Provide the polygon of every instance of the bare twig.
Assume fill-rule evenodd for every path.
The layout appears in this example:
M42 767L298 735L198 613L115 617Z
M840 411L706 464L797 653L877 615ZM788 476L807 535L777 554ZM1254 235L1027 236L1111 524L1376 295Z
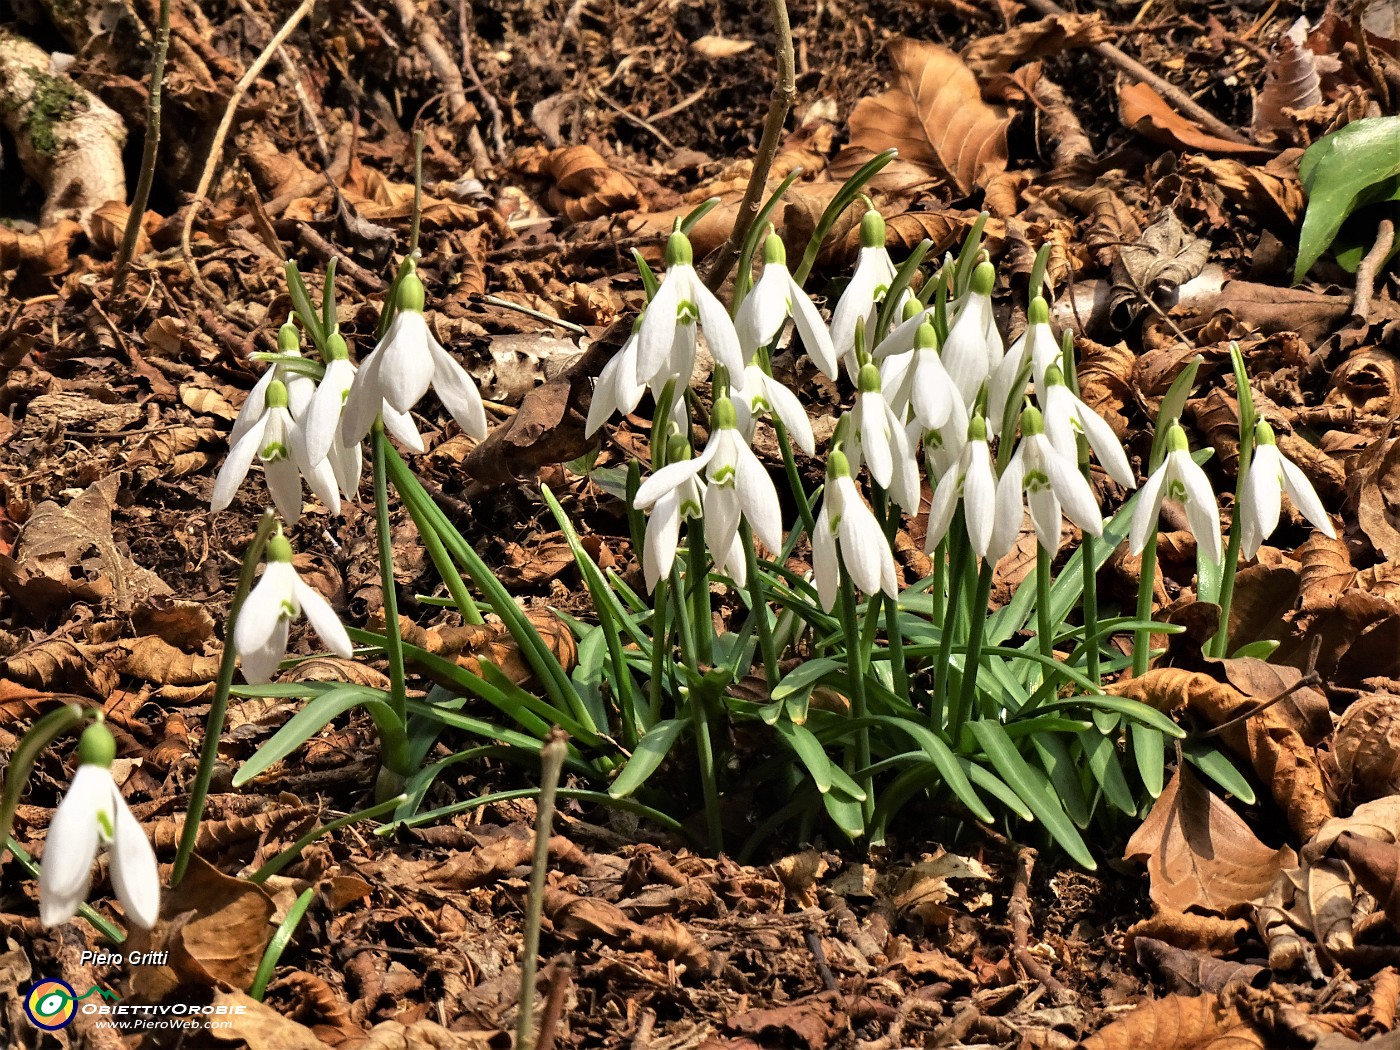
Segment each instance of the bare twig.
M539 1032L535 1044L535 1050L553 1050L556 1041L559 1025L563 1015L567 992L572 980L572 956L565 955L552 961L545 977L548 990L540 1018Z
M469 108L460 71L454 63L445 46L436 22L432 18L422 15L413 0L394 0L393 6L406 30L417 34L417 43L422 50L434 74L443 85L445 95L450 107L452 120L462 120Z
M192 228L197 214L206 198L239 102L279 48L311 10L316 0L303 0L260 53L234 88L213 138L208 156L194 195L188 206L182 228L180 243L181 255L194 283L203 295L212 299L217 298L199 273L194 261L191 246Z
M128 267L141 231L142 223L152 187L160 138L162 93L170 34L170 0L160 0L158 20L153 48L150 87L148 91L146 132L139 175L118 255L110 294L112 299L120 296L124 289Z
M1199 739L1214 737L1233 727L1258 715L1303 689L1311 687L1320 687L1322 683L1321 676L1316 672L1315 667L1322 643L1321 634L1313 637L1305 672L1300 679L1271 697L1257 704L1243 712L1215 726L1194 735Z
M531 1033L543 898L556 791L567 751L567 734L556 727L547 736L541 750L541 781L537 807L533 864L526 902L526 910L521 968L521 984L515 1047L520 1050L526 1047Z
M1392 105L1390 86L1381 70L1379 61L1369 45L1363 19L1371 0L1363 0L1353 8L1351 15L1351 24L1353 39L1371 85L1377 96L1382 112L1390 112Z
M1247 139L1198 104L1179 88L1157 75L1113 45L1105 43L1092 45L1092 50L1135 80L1151 87L1180 111L1214 135L1239 144L1249 144ZM1057 16L1067 14L1054 0L1025 0L1029 6L1044 15Z
M1037 853L1032 847L1020 847L1017 852L1017 864L1012 896L1008 908L1013 935L1014 957L1023 970L1042 985L1052 996L1059 997L1065 990L1064 985L1053 976L1045 965L1033 956L1029 949L1029 933L1031 922L1029 899L1029 885Z
M1364 321L1368 313L1374 290L1374 284L1380 268L1389 256L1395 240L1395 222L1388 217L1379 222L1373 245L1358 266L1356 276L1356 288L1351 315Z
M461 66L491 120L492 143L495 149L497 159L504 159L506 151L503 135L503 118L501 109L495 97L485 86L475 68L472 57L473 21L470 0L459 0L458 8L459 22L459 37L462 54Z
M705 283L712 290L718 289L728 275L761 205L773 160L776 155L788 112L796 96L794 54L790 24L785 0L769 0L769 9L777 37L775 52L777 74L763 131L751 175L729 236L718 251L706 274Z

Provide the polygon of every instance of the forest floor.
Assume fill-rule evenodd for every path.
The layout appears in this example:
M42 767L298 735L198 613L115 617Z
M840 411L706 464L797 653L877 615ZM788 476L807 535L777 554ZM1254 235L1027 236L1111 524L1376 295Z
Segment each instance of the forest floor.
M1002 332L1019 333L1034 253L1049 244L1055 326L1074 330L1084 393L1142 466L1161 397L1187 359L1204 359L1184 420L1222 492L1233 488L1238 408L1227 348L1240 343L1257 403L1340 527L1331 541L1293 516L1239 577L1232 640L1279 640L1269 668L1201 657L1216 622L1193 595L1194 544L1182 521L1163 520L1158 616L1182 625L1161 663L1251 698L1289 694L1227 739L1259 789L1255 805L1222 799L1183 777L1143 821L1096 826L1091 874L1030 833L913 811L874 852L831 836L772 838L740 860L711 856L652 826L578 802L563 802L554 831L541 960L542 1046L680 1048L1335 1046L1395 1042L1400 945L1397 852L1348 865L1328 848L1347 829L1393 851L1400 834L1400 295L1384 260L1357 275L1325 257L1300 284L1291 272L1306 201L1297 166L1305 146L1353 119L1397 112L1400 36L1393 3L1364 11L1256 0L1090 3L1067 15L1043 0L793 0L796 94L773 174L803 168L776 223L797 254L838 182L890 145L901 154L871 187L897 257L924 237L954 252L984 208ZM417 410L429 451L414 465L459 528L527 606L589 616L587 591L539 489L556 492L595 560L641 588L623 503L573 462L596 447L595 469L619 465L646 449L647 421L631 416L584 440L589 382L645 300L632 249L655 265L674 220L711 195L723 203L693 231L697 261L720 245L751 171L775 67L766 9L720 1L340 1L314 7L230 111L236 84L295 8L289 0L174 0L161 155L141 239L121 294L112 285L126 206L56 203L11 130L0 133L0 747L7 751L56 699L101 705L119 740L118 781L165 863L172 859L222 650L223 623L264 496L256 478L225 513L208 509L233 422L288 311L284 260L317 279L338 258L339 324L356 356L368 353L382 298L405 251L413 197L412 130L424 131L421 273L436 334L480 383L496 433L478 449L430 399ZM290 700L234 699L195 866L144 946L171 953L162 967L84 962L99 938L85 924L39 925L34 880L8 856L0 899L0 1041L15 1047L483 1048L511 1046L535 805L520 798L382 837L355 825L318 842L261 889L239 879L323 819L366 806L378 764L373 724L357 713L238 791L231 772L295 712ZM154 3L26 4L14 29L47 52L74 54L66 74L124 122L127 185L139 168ZM384 625L369 487L337 517L307 513L293 532L299 571L355 626ZM43 976L115 990L127 1002L241 1005L234 1026L121 1037L86 1018L50 1036L27 1022L23 990ZM413 597L440 588L406 513L394 516L400 610L448 657L500 656L510 645L498 629L461 632L444 609ZM13 836L37 854L74 760L67 744L39 760ZM533 784L537 775L485 759L448 768L429 791L431 806ZM272 932L303 888L318 891L262 1002L245 994ZM856 256L855 212L835 231L807 286L826 295ZM303 662L289 677L385 683L382 660ZM728 803L735 853L765 813L733 769ZM847 392L810 372L799 379L812 418L833 418ZM1002 604L1029 573L1033 536L998 566L992 601ZM1101 574L1105 593L1130 602L1139 565L1117 555ZM922 524L915 518L899 554L906 583L922 576ZM1102 44L1136 60L1164 87L1094 50ZM229 110L228 146L211 160L212 134Z

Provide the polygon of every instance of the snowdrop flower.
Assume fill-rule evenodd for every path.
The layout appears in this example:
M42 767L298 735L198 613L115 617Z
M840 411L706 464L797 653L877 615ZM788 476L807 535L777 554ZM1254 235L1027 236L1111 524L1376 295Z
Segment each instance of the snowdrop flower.
M252 684L269 682L285 657L290 621L304 615L325 644L337 655L347 659L353 655L353 647L345 629L327 601L299 578L292 564L293 552L289 542L279 530L267 543L264 572L240 609L234 629L233 642L241 661L245 680Z
M1000 434L1008 401L1020 401L1020 393L1014 389L1030 367L1030 378L1039 389L1043 384L1045 369L1059 360L1060 348L1050 328L1048 306L1043 297L1038 296L1031 301L1028 311L1028 327L1020 338L1013 343L992 375L988 404L988 417L993 433ZM1014 425L1014 414L1009 422Z
M975 268L969 290L961 302L942 350L942 362L967 407L971 407L983 385L1004 360L1004 345L993 314L991 294L995 281L995 270L990 262L982 262Z
M350 360L345 340L336 329L328 338L324 353L326 371L302 414L292 411L300 424L297 431L301 452L307 462L329 460L341 490L349 499L358 490L364 456L359 441L347 445L342 439L341 423L344 406L352 388L358 369ZM385 428L405 446L417 452L425 451L422 439L410 415L396 411L386 403L381 403L381 412Z
M979 559L985 559L990 548L996 509L997 480L987 440L987 428L982 415L973 416L968 428L968 439L963 446L955 467L941 475L934 493L927 524L926 551L932 553L946 534L958 500L963 501L965 523L972 550Z
M44 850L39 881L40 919L47 928L71 920L87 897L91 886L91 868L100 845L111 845L110 879L131 923L146 930L154 926L159 915L160 887L156 857L149 840L127 806L109 771L117 747L109 729L100 721L87 727L78 743L79 766L68 792L52 817Z
M855 353L857 323L864 321L867 347L880 341L880 333L874 333L875 312L897 274L885 245L886 224L879 212L871 208L864 214L860 229L860 249L855 270L833 312L831 324L831 340L835 355L843 360L850 375L855 379L860 368Z
M1088 482L1079 471L1076 461L1060 452L1046 435L1042 413L1029 407L1021 415L1022 439L999 481L996 496L996 513L989 549L998 559L1012 548L1022 524L1023 505L1027 506L1041 547L1053 555L1059 548L1062 513L1089 535L1102 536L1103 524L1100 511ZM1009 440L1009 433L1002 436L1002 440Z
M728 396L719 396L714 403L709 441L699 457L669 463L643 482L636 493L635 504L642 508L656 503L668 492L693 479L703 470L708 484L702 494L706 536L718 573L728 573L742 587L746 582L746 565L742 543L737 541L740 519L747 520L756 537L771 551L781 550L782 530L778 497L774 483L738 429L736 408Z
M275 380L283 382L288 391L289 405L295 417L299 416L311 399L316 386L314 379L279 363L273 363L263 374L244 400L229 438L230 446L235 445L249 429L260 421L266 410L267 387ZM294 323L290 319L278 329L278 352L286 357L300 358L300 335Z
M1279 451L1273 431L1267 422L1260 420L1255 425L1255 447L1242 488L1239 520L1241 531L1241 555L1247 559L1254 557L1263 541L1273 533L1280 519L1282 492L1286 490L1291 501L1302 515L1327 537L1336 539L1336 532L1312 485L1300 469Z
M917 509L920 493L916 461L911 448L904 423L886 401L882 393L880 371L873 363L868 362L861 367L858 378L858 393L851 413L852 433L852 464L857 471L863 461L875 482L888 492L899 506L910 510Z
M1046 369L1044 385L1037 390L1043 413L1046 433L1053 445L1069 459L1078 460L1077 432L1084 434L1092 451L1111 478L1126 489L1136 489L1136 481L1121 442L1106 421L1071 392L1065 383L1058 366L1052 365Z
M693 266L693 249L687 237L678 230L670 235L665 251L666 271L660 286L643 313L637 352L637 381L650 385L657 375L674 374L673 362L678 333L683 333L693 349L697 323L704 333L711 355L717 363L723 365L738 382L742 382L744 366L738 335L726 309L700 279ZM690 369L685 369L684 379L689 380Z
M641 320L640 316L634 324L629 338L603 368L594 387L587 418L585 436L591 437L613 414L627 415L634 411L646 390L646 385L637 380L637 352Z
M829 611L834 607L839 591L842 564L857 589L868 595L881 591L892 598L898 597L898 579L892 553L878 522L851 478L851 467L845 454L838 447L830 453L827 466L827 479L820 512L815 522L812 540L814 580L823 608Z
M646 493L646 501L640 488L633 503L637 508L650 512L644 539L643 567L649 593L654 592L657 582L670 573L677 550L681 523L700 516L703 511L703 499L706 487L704 481L695 473L677 472L675 485ZM668 463L673 464L688 462L692 450L684 435L672 435L669 446Z
M210 509L217 512L228 507L256 457L263 465L267 487L278 510L288 524L296 523L302 513L301 480L304 476L308 485L334 515L340 508L339 488L334 470L326 459L313 464L306 459L303 442L297 438L298 427L290 409L289 385L273 378L264 389L262 413L250 423L232 446L216 479Z
M1209 481L1203 470L1192 460L1185 432L1178 424L1172 423L1167 438L1167 453L1162 463L1143 485L1131 524L1129 539L1130 553L1139 555L1146 545L1150 534L1155 531L1163 499L1168 498L1184 503L1189 529L1209 559L1218 564L1222 561L1222 547L1216 498Z
M412 268L399 281L397 312L374 351L366 359L354 378L344 405L340 437L346 446L358 444L370 430L386 404L396 412L408 414L431 387L464 432L480 441L487 436L487 423L480 393L470 375L435 339L424 316L425 289Z
M765 415L771 415L780 421L798 446L809 456L816 454L814 435L805 409L796 395L755 361L746 367L743 388L734 400L739 427L748 441L752 442L756 420Z
M887 359L886 365L908 361L901 371L897 366L882 370L882 381L892 405L907 403L924 429L941 429L957 416L964 428L966 424L966 410L951 379L945 369L937 348L937 338L932 324L925 322L918 326L914 348L907 354ZM896 379L896 385L890 386L889 379Z
M768 345L777 337L788 317L792 318L809 356L829 379L836 379L837 361L830 334L817 309L788 271L784 244L776 234L770 232L764 243L763 255L764 267L761 275L739 307L734 321L740 347L747 360L751 361L757 349Z

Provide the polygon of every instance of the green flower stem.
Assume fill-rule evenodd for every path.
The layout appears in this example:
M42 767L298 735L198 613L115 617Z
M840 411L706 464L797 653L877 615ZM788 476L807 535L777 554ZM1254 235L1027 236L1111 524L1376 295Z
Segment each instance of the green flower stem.
M649 695L649 724L655 724L661 717L662 702L665 694L664 682L671 648L668 642L669 625L667 616L671 592L669 579L663 578L658 580L653 600L654 604L650 678L648 683Z
M811 507L811 503L806 493L795 460L789 436L784 424L774 415L770 420L777 437L790 489L794 497L803 528L808 536L814 535L815 521Z
M1220 623L1206 650L1206 655L1222 658L1226 656L1229 642L1229 620L1242 541L1240 525L1241 495L1247 468L1246 463L1245 447L1242 442L1240 449L1240 469L1231 516L1231 525L1224 562L1218 603L1220 611Z
M277 515L269 509L262 516L253 540L246 553L226 623L223 649L214 694L206 720L204 739L177 850L170 877L170 888L178 887L184 876L194 849L216 763L237 661L237 653L233 640L238 617L251 588L267 542L273 535L278 523Z
M373 480L377 541L385 623L385 651L389 666L390 688L390 705L402 724L406 724L406 680L402 637L399 624L393 553L386 459L388 439L381 422L376 421L372 434L373 460ZM412 769L394 769L390 768L392 773L405 777L412 774ZM381 794L391 791L396 795L401 785L396 788L386 784Z
M955 724L949 728L956 738L964 719L972 714L978 668L982 654L983 634L986 618L985 613L977 615L977 610L985 610L989 601L995 566L988 561L984 561L978 577L977 588L972 606L974 614L971 618L962 679Z
M79 904L77 913L95 929L114 943L121 944L126 940L126 934L85 902ZM40 877L40 866L22 846L11 837L6 836L0 844L0 856L7 849L29 875L36 880Z
M1052 554L1037 543L1035 570L1037 638L1038 651L1048 660L1054 661L1053 627L1051 614Z
M1083 582L1082 586L1081 607L1085 630L1085 658L1087 676L1098 686L1102 686L1101 657L1098 641L1089 641L1097 631L1099 615L1098 609L1095 537L1084 533L1081 545Z
M671 570L669 595L676 619L676 629L682 656L682 662L694 671L698 665L694 637L683 579L680 573L679 566L673 563Z
M1156 571L1158 531L1155 526L1149 533L1141 558L1139 587L1136 606L1136 618L1142 622L1150 621L1153 613L1153 590ZM1150 654L1151 629L1141 629L1135 632L1133 658L1133 677L1140 677L1146 673Z
M933 556L933 566L932 581L928 592L932 599L932 623L941 630L945 629L947 608L946 603L948 545L946 537L938 543Z
M261 959L248 993L250 997L260 1002L263 1000L277 964L300 924L315 894L315 887L308 887L299 895L275 933Z
M911 702L911 694L904 654L904 640L900 624L898 599L883 595L880 603L883 610L894 693L907 701ZM892 550L894 546L900 518L899 508L890 503L886 491L876 486L874 492L874 510Z
M842 560L840 568L840 581L838 601L839 614L844 634L851 687L852 718L861 726L856 732L854 762L865 797L862 803L862 813L866 828L870 825L874 812L874 793L873 778L869 771L871 764L871 747L868 727L864 722L867 712L866 678L868 659L861 642L854 588Z
M695 737L697 760L703 795L709 849L717 856L723 849L723 831L711 728L711 717L708 698L704 691L687 690L693 732Z
M3 784L3 799L0 803L0 859L2 859L22 792L26 786L29 774L40 753L55 739L80 725L88 718L89 710L79 704L71 703L60 706L40 717L20 741L11 757L5 772Z
M533 861L525 912L524 942L521 965L521 985L515 1046L521 1050L530 1045L543 901L556 794L566 752L566 735L556 728L541 747L541 782L538 799Z
M249 882L260 884L279 872L298 857L305 848L326 835L351 824L374 819L392 812L410 798L406 793L376 804L364 810L343 815L306 833L287 848L266 862L247 878Z
M777 683L779 677L778 658L774 643L771 625L769 621L765 579L759 567L751 528L747 520L740 520L740 535L745 551L747 581L751 608L754 618L759 647L763 662L766 681L770 688Z
M697 664L711 665L714 628L710 598L708 553L702 529L690 528L687 534L687 579L688 595L692 605L692 626Z
M428 527L420 529L420 537L436 569L452 596L453 601L463 618L464 624L483 625L484 620L475 601L466 587L459 571L452 561L441 540L432 525L428 523Z
M947 728L952 729L958 720L956 704L950 704L950 678L952 649L960 618L958 614L966 572L963 565L964 551L968 546L963 519L963 510L960 505L955 511L955 519L947 541L951 576L941 631L939 655L935 671L934 704L939 706L945 718Z

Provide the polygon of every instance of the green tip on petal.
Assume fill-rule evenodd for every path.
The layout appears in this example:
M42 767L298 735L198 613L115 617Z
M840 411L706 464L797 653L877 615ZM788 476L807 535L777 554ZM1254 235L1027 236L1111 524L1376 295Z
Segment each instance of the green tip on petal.
M849 462L844 452L834 448L828 455L827 474L829 478L850 477L850 472Z
M970 287L972 293L984 296L990 295L995 285L996 273L994 266L989 261L984 261L975 266Z
M347 343L336 328L328 338L324 353L324 357L327 363L339 360L347 360L349 356Z
M737 429L737 414L732 401L728 396L721 396L714 401L711 417L712 428L721 429Z
M1049 324L1049 309L1048 304L1042 296L1036 296L1031 302L1028 311L1028 320L1030 324Z
M1168 431L1167 440L1167 452L1189 452L1189 446L1186 433L1179 424L1173 423Z
M973 416L969 422L968 431L968 436L969 440L982 442L987 442L987 427L985 419L979 414Z
M667 268L693 265L693 250L690 242L684 233L678 230L670 235L665 250L665 261Z
M286 386L281 380L274 380L269 383L266 393L266 407L271 408L287 408L289 403L288 394Z
M667 452L666 462L670 463L682 461L692 458L692 449L687 436L680 434L672 434L668 439L666 448Z
M1045 379L1047 386L1065 386L1064 377L1058 365L1052 364L1045 369Z
M1276 440L1275 434L1269 423L1262 419L1258 419L1255 425L1254 434L1256 444L1261 445L1276 445Z
M862 248L875 248L884 246L886 238L886 225L884 219L877 210L872 208L865 212L861 222L860 231L860 243Z
M937 335L932 323L925 322L920 324L916 332L915 345L917 349L936 349L938 345Z
M1044 423L1042 414L1038 409L1031 407L1023 411L1021 417L1021 428L1023 435L1028 436L1044 434Z
M879 369L872 363L867 362L861 366L858 379L858 385L861 393L878 393L881 388L881 379Z
M300 334L297 328L290 318L279 329L277 341L280 352L286 354L300 354Z
M288 539L279 531L269 540L265 549L265 560L269 563L290 563L293 559L293 550Z
M775 232L770 232L765 240L763 248L763 261L765 265L786 265L786 249L782 240Z
M911 320L925 309L922 303L915 297L912 296L903 303L901 321L907 321Z
M397 296L397 305L401 311L422 313L425 307L426 297L424 286L416 271L410 270L402 278L399 284Z
M116 755L116 742L109 728L103 722L94 722L83 731L78 747L79 765L95 765L105 768L110 767Z

